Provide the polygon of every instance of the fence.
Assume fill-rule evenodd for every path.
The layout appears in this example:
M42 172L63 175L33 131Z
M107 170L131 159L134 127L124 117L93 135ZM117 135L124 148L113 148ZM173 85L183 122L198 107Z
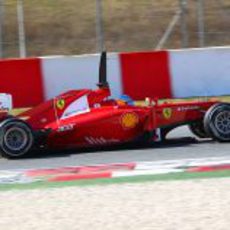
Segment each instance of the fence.
M127 0L123 1L113 0L57 0L53 1L41 0L0 0L0 56L4 57L31 56L38 56L62 54L71 54L94 53L106 47L107 51L131 51L175 48L205 46L221 46L230 44L230 2L227 0L163 0L159 1L153 0Z

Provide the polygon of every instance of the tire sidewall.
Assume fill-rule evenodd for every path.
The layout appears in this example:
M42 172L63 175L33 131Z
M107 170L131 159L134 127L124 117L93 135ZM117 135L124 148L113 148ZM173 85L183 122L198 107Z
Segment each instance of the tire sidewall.
M27 124L23 121L15 119L6 119L0 126L0 145L1 151L3 156L9 158L19 158L23 157L28 154L28 152L31 148L33 144L34 140L32 132L32 130L28 124ZM25 146L23 146L23 148L19 150L13 150L11 149L6 145L4 136L7 130L14 127L15 127L18 129L22 129L24 133L25 133L27 138Z
M198 121L196 121L190 124L189 123L189 128L192 133L196 136L200 138L208 138L209 136L207 132L205 131L204 124L202 120Z
M206 132L208 132L213 138L218 140L224 142L230 141L230 134L224 134L218 131L216 126L215 125L215 121L216 117L220 112L229 111L230 111L230 104L224 103L220 103L211 107L206 113L204 119L204 124Z

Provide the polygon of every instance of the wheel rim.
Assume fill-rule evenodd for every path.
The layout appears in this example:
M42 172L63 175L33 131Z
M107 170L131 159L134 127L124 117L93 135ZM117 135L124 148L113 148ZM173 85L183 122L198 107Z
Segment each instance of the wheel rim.
M28 141L27 134L23 129L16 127L12 127L7 130L4 136L4 142L7 148L11 150L12 151L19 151L23 149L27 144Z
M214 124L215 124L215 126L219 133L221 133L225 135L229 135L230 133L230 111L225 111L221 112L216 116Z

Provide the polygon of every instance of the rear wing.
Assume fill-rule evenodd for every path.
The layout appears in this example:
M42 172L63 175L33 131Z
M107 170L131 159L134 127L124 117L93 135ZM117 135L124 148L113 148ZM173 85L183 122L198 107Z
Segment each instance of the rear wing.
M0 112L5 112L11 110L12 110L13 106L12 97L10 94L3 93L0 93Z

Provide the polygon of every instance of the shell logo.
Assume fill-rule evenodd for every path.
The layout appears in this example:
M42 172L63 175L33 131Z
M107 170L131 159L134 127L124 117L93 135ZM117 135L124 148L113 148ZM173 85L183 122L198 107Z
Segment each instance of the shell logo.
M130 113L126 113L122 115L121 119L121 123L124 128L130 129L136 127L136 126L139 122L139 118L137 114L132 112L128 112Z

